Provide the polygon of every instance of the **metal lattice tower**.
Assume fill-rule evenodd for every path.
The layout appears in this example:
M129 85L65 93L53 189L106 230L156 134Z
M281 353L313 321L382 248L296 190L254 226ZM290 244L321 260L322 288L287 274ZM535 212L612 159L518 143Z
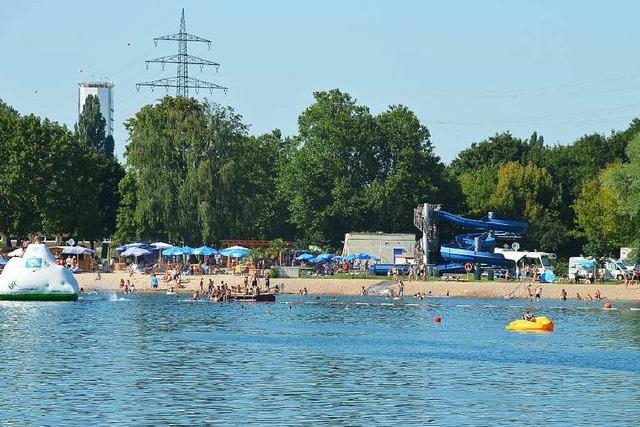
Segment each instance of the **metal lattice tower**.
M214 66L217 72L221 64L197 57L188 54L187 47L189 42L198 42L207 43L210 50L211 45L211 41L188 33L186 31L184 8L182 11L179 33L154 38L154 43L157 47L158 40L169 41L178 41L178 55L173 55L165 56L145 61L148 70L149 63L161 63L163 71L166 63L177 64L177 74L175 78L165 78L136 84L137 91L143 86L151 87L152 92L155 87L164 87L167 91L171 88L176 88L176 95L179 97L189 97L189 88L196 89L196 93L201 89L209 89L213 94L213 90L222 90L226 93L229 88L190 77L188 71L189 65L199 65L202 72L204 66Z

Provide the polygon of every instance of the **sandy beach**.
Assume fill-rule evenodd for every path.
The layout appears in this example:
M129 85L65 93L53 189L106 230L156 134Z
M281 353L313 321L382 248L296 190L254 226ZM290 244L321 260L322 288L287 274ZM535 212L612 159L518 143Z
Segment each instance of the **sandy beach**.
M524 282L477 282L413 281L405 283L404 294L412 296L419 292L436 296L448 296L483 298L503 298L509 296L514 298L529 299L529 293ZM296 294L305 287L310 295L359 295L362 289L393 287L397 292L398 286L392 284L385 278L378 279L348 278L271 278L271 285L283 286L283 293ZM561 299L561 289L566 289L569 299L575 300L578 292L584 299L600 290L603 299L612 300L640 301L640 286L627 287L623 284L608 283L591 285L558 283L554 284L542 284L532 283L532 291L539 285L542 289L542 299ZM119 291L120 279L130 280L138 292L152 292L149 275L122 273L104 273L99 281L95 273L84 273L75 276L83 290ZM198 289L201 277L206 287L210 278L217 286L223 281L228 284L235 285L243 283L243 276L221 275L207 275L203 276L184 276L181 283L184 287L181 291L186 293ZM162 277L158 275L160 283L158 291L165 291L176 283L169 284L162 281Z

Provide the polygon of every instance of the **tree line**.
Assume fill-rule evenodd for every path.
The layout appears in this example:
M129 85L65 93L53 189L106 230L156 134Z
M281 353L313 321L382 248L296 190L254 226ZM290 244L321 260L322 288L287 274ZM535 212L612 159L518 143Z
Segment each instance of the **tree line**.
M0 99L0 231L7 244L8 238L15 238L19 241L37 232L62 239L70 237L92 241L111 236L115 231L115 216L119 203L117 185L124 175L124 169L113 156L113 139L105 134L105 121L99 110L98 97L88 96L77 125L73 131L63 125L31 114L23 116Z
M81 118L74 132L31 116L21 117L3 105L1 132L8 117L18 122L38 121L54 148L74 151L46 172L77 177L76 186L59 177L48 196L23 196L19 173L38 175L29 168L34 159L22 149L25 164L16 159L4 163L1 179L12 183L11 198L3 197L0 230L19 234L38 229L88 236L111 236L119 243L136 240L163 240L185 244L216 243L223 239L271 239L275 238L339 248L346 231L414 232L412 210L418 203L441 203L449 211L480 218L492 210L499 217L527 221L531 226L522 247L555 252L561 257L580 254L600 256L615 255L621 246L637 247L640 204L640 120L634 119L625 131L584 135L571 144L550 146L535 132L528 138L519 138L508 132L498 133L461 151L448 166L435 154L428 129L407 106L394 105L376 115L341 90L314 92L314 102L299 115L297 134L285 138L278 129L262 135L250 135L248 126L232 108L188 98L167 97L143 108L124 124L129 133L124 169L99 176L94 174L112 162L113 143L83 128L95 129L94 119ZM13 140L0 137L2 145L35 138L16 131ZM101 193L104 208L92 212L93 200ZM39 210L37 220L22 218L31 214L20 205ZM70 189L92 194L64 199ZM442 224L443 240L453 232ZM75 158L98 158L77 165Z

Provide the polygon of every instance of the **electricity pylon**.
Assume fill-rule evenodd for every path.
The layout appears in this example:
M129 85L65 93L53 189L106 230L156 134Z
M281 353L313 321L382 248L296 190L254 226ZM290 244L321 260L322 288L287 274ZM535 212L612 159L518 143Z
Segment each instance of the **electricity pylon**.
M157 46L158 41L178 41L178 55L173 55L165 56L145 61L148 70L149 63L160 63L163 70L166 63L173 64L177 64L177 73L176 77L165 78L136 84L137 91L143 86L151 87L152 92L155 87L164 87L167 91L171 88L176 88L176 95L179 97L189 97L189 88L196 89L196 93L201 89L209 89L213 94L213 90L222 90L226 93L229 88L190 77L188 71L189 65L199 65L202 71L205 66L213 66L218 71L220 64L188 54L187 47L189 42L196 42L207 43L210 50L211 45L211 41L188 33L186 31L184 8L182 11L179 33L154 38L154 44Z

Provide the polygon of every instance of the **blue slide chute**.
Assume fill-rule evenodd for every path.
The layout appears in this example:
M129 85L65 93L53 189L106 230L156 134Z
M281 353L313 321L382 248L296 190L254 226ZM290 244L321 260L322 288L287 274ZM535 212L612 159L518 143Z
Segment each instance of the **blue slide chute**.
M483 264L492 266L511 267L514 262L505 258L503 254L493 252L496 242L495 238L492 233L499 235L518 236L527 230L528 224L523 222L491 218L480 220L469 219L464 217L436 209L433 213L434 218L446 221L456 225L464 229L477 231L472 233L457 235L454 243L440 245L440 256L451 263L438 265L438 271L442 273L453 273L464 272L464 263ZM480 238L478 251L476 251L475 238Z
M493 218L481 220L468 219L461 216L438 210L433 212L434 218L441 219L460 226L461 228L470 229L492 231L499 231L515 233L525 233L528 227L528 224L523 222L506 220Z

